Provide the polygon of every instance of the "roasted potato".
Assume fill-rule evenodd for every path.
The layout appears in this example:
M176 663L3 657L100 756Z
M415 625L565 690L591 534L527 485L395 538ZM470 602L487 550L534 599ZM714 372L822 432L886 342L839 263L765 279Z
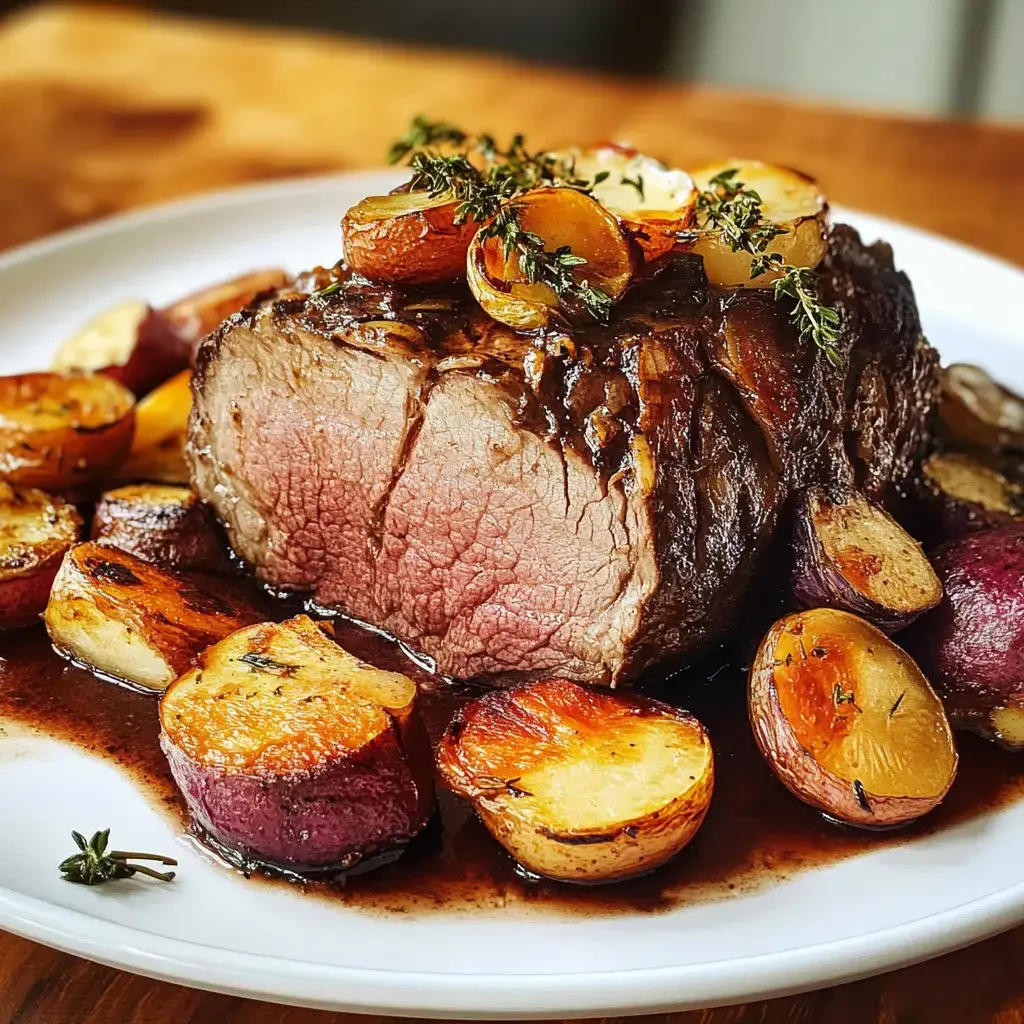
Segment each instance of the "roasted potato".
M768 244L766 252L779 254L791 266L813 268L820 263L826 253L829 228L828 206L815 181L800 172L752 160L732 159L703 167L692 174L695 185L703 192L715 190L713 179L733 169L736 173L728 179L732 186L744 185L759 194L763 219L784 231ZM703 258L708 280L713 284L726 287L768 288L781 275L772 271L752 279L750 275L752 254L743 249L734 251L728 240L715 225L699 225L698 237L693 250Z
M197 823L222 847L247 860L293 871L348 869L360 861L398 850L427 824L433 808L433 775L429 743L416 711L416 685L406 676L373 668L342 649L305 615L280 624L264 623L240 630L203 652L197 666L169 686L160 703L161 741L175 779Z
M602 290L614 300L622 296L630 281L633 267L632 248L613 215L588 195L573 188L542 188L514 199L523 230L541 238L549 252L568 245L574 255L587 261L571 270L575 279ZM467 280L478 302L492 318L517 329L540 329L565 312L556 293L547 283L529 281L520 264L518 251L506 257L501 239L477 232L467 254Z
M167 381L140 401L136 408L136 427L129 457L117 476L116 482L135 482L142 481L172 484L188 484L189 470L185 453L192 400L190 371L186 370Z
M97 503L92 523L91 539L120 549L165 569L216 574L230 572L232 567L226 544L214 515L195 493L184 487L156 484L135 484L105 492Z
M466 253L479 225L469 218L458 224L456 213L459 203L448 197L434 198L426 191L411 191L366 198L348 211L341 223L345 259L351 269L373 280L406 285L442 284L464 279L466 272Z
M74 506L34 489L18 489L0 481L0 630L35 624L45 608L52 583L65 553L77 541L83 523Z
M291 280L288 273L280 268L269 268L250 272L199 290L165 307L161 312L166 317L192 357L202 339L230 316L252 304L262 295L287 286Z
M883 509L857 493L841 501L832 501L822 489L810 489L797 504L794 516L793 589L797 602L805 607L827 606L857 613L891 634L908 625L914 618L938 604L942 596L941 584L918 543Z
M693 837L702 823L712 795L714 770L711 744L701 724L688 714L648 698L599 690L562 680L550 680L489 693L460 709L436 749L437 767L446 786L470 800L486 827L523 867L536 874L562 880L586 883L614 882L653 870L678 853Z
M108 377L34 373L0 378L0 478L10 483L57 492L73 490L112 473L126 460L132 443L135 422L134 397L123 385Z
M868 828L885 828L910 822L937 806L952 784L957 769L957 754L942 704L913 660L875 627L852 614L832 609L815 609L790 615L776 622L760 645L749 678L749 714L757 745L772 771L795 796L840 822Z
M61 346L52 363L52 369L58 373L81 372L100 372L120 382L140 397L162 382L188 366L190 353L188 347L165 315L140 300L129 300L104 311L78 331Z
M691 229L694 223L696 193L692 179L683 171L669 169L659 162L630 148L611 144L583 149L571 149L552 154L569 179L591 183L590 194L616 217L622 227L638 244L647 262L654 261L678 247L680 233Z
M988 452L997 452L1010 448L1024 452L1024 398L999 384L982 368L968 364L953 364L942 371L942 395L940 405L940 419L943 430L948 439L958 446L977 449Z
M937 689L955 726L975 731L1014 751L1024 749L1024 524L1008 524L954 539L933 551L933 562L946 590L941 606L921 619L906 636L906 644Z
M951 539L973 531L1014 521L1024 521L1024 488L971 456L961 453L948 452L932 454L923 464L921 473L924 495L923 503L932 538L938 541Z
M55 579L43 618L55 650L62 656L109 679L159 692L188 668L199 651L241 627L261 620L263 616L237 587L224 580L167 572L117 549L89 541L76 546L66 554Z

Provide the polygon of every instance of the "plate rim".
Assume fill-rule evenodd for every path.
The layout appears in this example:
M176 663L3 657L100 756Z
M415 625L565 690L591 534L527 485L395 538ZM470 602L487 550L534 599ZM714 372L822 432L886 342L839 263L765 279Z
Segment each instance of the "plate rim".
M486 1017L490 1019L573 1017L680 1010L774 997L847 982L917 963L984 939L1024 921L1024 885L1024 880L994 893L920 918L846 938L774 952L666 967L550 974L463 974L346 967L225 949L97 919L93 915L0 887L0 929L111 966L159 979L234 995L345 1012L369 1012L428 1017ZM210 191L144 207L58 232L0 253L0 275L24 263L70 247L209 210L318 193L342 183L379 183L388 170L380 168L281 179ZM848 215L884 229L890 225L939 250L950 250L1024 281L1024 271L1012 262L973 247L893 219L843 207L832 208L837 219Z

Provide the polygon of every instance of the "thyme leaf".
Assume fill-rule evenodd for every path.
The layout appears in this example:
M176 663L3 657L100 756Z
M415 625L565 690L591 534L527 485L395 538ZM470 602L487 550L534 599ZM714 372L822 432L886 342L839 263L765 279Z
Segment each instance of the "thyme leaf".
M131 877L138 873L161 881L170 882L175 876L174 872L160 872L141 864L130 863L134 860L145 860L156 861L164 865L177 866L177 860L161 855L116 850L107 852L110 829L95 832L89 841L80 832L72 831L72 838L80 852L62 860L58 869L65 880L79 884L94 886L113 880Z

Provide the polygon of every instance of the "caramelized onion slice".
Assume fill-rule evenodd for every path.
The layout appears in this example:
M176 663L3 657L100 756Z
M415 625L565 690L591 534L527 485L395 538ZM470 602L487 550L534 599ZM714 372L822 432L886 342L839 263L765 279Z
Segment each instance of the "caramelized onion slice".
M565 246L587 262L572 269L573 276L578 283L586 282L616 300L624 293L632 275L632 254L630 245L614 216L593 198L573 188L551 187L536 190L514 200L523 230L541 238L548 253ZM481 306L491 317L516 329L536 329L562 317L564 309L554 290L545 283L531 283L521 268L518 251L506 258L501 240L478 233L469 247L466 268L469 285Z
M753 160L734 159L703 166L692 174L696 187L703 191L711 190L711 178L731 168L738 170L733 183L741 183L760 195L763 219L786 231L768 244L767 251L781 255L784 262L792 266L812 268L818 265L826 254L829 223L827 203L814 180L794 170ZM709 230L700 233L693 250L703 257L708 279L713 284L725 287L768 287L781 275L774 272L750 279L751 254L743 250L734 251L718 231Z

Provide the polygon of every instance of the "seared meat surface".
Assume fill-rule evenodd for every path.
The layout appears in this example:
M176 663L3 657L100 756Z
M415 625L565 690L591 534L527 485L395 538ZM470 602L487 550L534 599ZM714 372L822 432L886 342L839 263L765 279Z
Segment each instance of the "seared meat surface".
M686 257L617 306L613 324L527 337L487 318L466 291L401 291L342 274L332 294L315 294L316 276L228 320L201 345L194 381L191 450L194 485L223 521L235 550L266 583L387 630L452 676L515 679L560 676L599 684L627 680L652 662L688 654L729 630L765 558L790 494L811 483L860 488L873 497L896 495L914 468L935 401L937 357L921 335L911 288L884 245L865 247L851 229L837 227L821 272L823 293L843 313L842 369L797 339L785 309L763 290L728 297L709 289L698 257Z

